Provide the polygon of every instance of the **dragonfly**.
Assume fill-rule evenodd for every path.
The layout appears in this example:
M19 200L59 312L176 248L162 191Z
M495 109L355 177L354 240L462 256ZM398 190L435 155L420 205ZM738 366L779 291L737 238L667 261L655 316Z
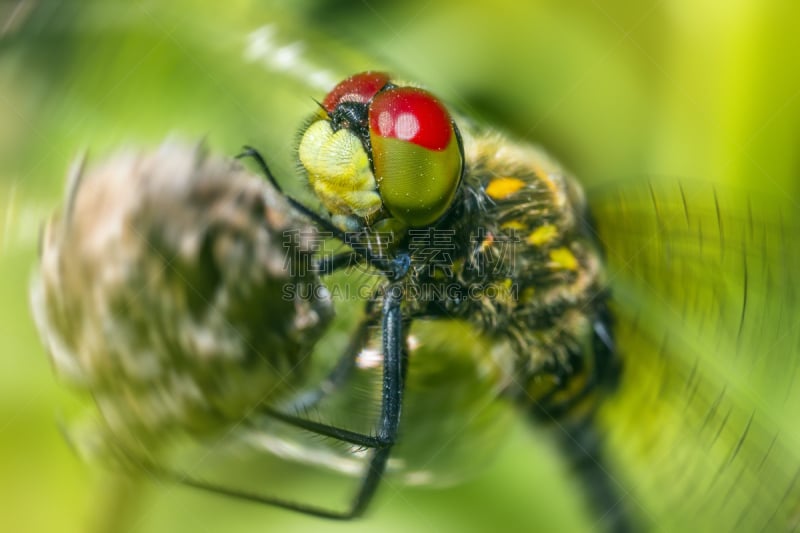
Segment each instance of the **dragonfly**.
M327 219L293 199L294 206L354 251L330 259L330 263L363 263L382 273L386 281L367 302L366 322L357 328L352 353L343 355L343 368L351 368L364 345L363 332L381 325L382 387L377 434L362 434L277 412L270 413L284 422L359 446L375 449L351 507L340 513L286 504L290 508L327 517L348 518L359 516L371 500L399 435L405 378L414 359L405 331L412 320L463 319L498 344L506 343L517 356L509 366L516 368L501 395L517 396L534 414L580 428L589 424L593 408L588 406L602 384L616 379L616 358L600 255L590 238L582 196L576 184L532 148L512 143L493 132L476 135L463 133L436 96L416 87L396 84L385 72L364 72L347 78L331 90L321 104L322 112L307 128L299 145L299 156L315 192L332 216ZM248 148L243 155L252 156L275 187L281 187L256 149ZM334 390L346 382L347 374L339 365L327 384ZM526 238L523 250L509 249L522 235ZM569 438L586 440L576 428ZM612 496L610 488L597 493Z
M798 482L797 433L789 422L797 411L798 395L794 382L797 344L790 327L795 308L791 265L797 264L796 247L792 247L791 205L758 193L743 196L695 183L627 182L584 191L594 223L579 236L598 246L592 254L604 268L608 294L601 290L588 306L590 341L574 353L606 353L609 387L587 387L586 394L602 393L604 399L591 398L586 433L556 430L563 451L572 458L587 478L578 484L599 502L611 497L601 514L617 503L618 520L668 529L709 523L720 529L790 529L797 525ZM502 403L511 390L524 390L525 395L512 396L516 402L578 398L584 390L560 390L558 385L577 383L536 370L545 383L519 385L520 351L508 346L495 347L468 322L454 321L441 329L469 338L474 346L445 337L425 312L397 317L394 305L411 305L401 298L382 315L365 311L367 327L354 320L357 347L343 365L350 369L323 377L323 389L335 389L345 396L330 418L350 415L369 428L370 403L363 399L383 390L381 382L373 378L388 359L386 351L402 359L405 343L409 365L403 407L397 421L398 442L386 458L376 454L390 471L408 472L406 481L437 479L435 468L414 470L410 456L434 436L440 420L431 413L424 387L427 377L437 376L439 392L466 389ZM288 424L271 424L254 432L271 451L304 462L350 471L350 459L363 459L360 447L381 443L288 416L281 407L326 411L314 389L275 408L272 414ZM355 244L358 267L367 266L372 286L398 265L384 260L396 244L384 245L378 234L343 241ZM457 246L467 242L481 250L501 250L509 244L501 240L520 231L513 226L527 223L516 214L505 221L509 231L486 232L477 243L458 235ZM465 161L475 161L475 139L481 130L453 113ZM301 211L334 236L348 233L319 210L302 203ZM482 379L457 381L455 376L431 368L436 357L455 368L462 363ZM492 441L503 427L500 419L465 429L463 441L475 443L469 430ZM575 252L549 259L563 271L575 272L586 267ZM306 430L355 440L355 449L307 438ZM400 348L386 349L383 332L399 324L406 340ZM334 85L319 89L310 75L305 92L321 99ZM558 168L540 151L526 157L547 168ZM464 407L443 405L442 412L469 420ZM541 427L542 413L526 410L526 415ZM498 136L503 147L526 145ZM358 335L358 331L378 324L380 331ZM366 505L368 497L358 495L356 509ZM347 78L348 72L333 77L333 83ZM285 176L275 176L276 183L285 186ZM498 193L497 206L509 200ZM444 267L434 264L432 278ZM576 364L569 353L561 359ZM361 231L344 221L347 230ZM464 171L462 181L474 174Z
M653 332L651 324L663 324L667 318L648 314L660 305L637 302L636 289L647 295L654 289L667 313L682 316L705 298L714 303L707 311L735 352L741 351L748 322L748 305L764 306L772 289L794 286L789 278L779 279L753 257L771 257L770 243L784 246L780 222L754 221L752 212L768 209L752 194L736 212L751 213L746 220L731 219L721 206L736 206L737 200L713 189L702 192L680 182L664 189L655 184L619 189L615 202L606 197L597 212L605 222L604 233L595 233L579 187L542 153L492 132L459 131L456 120L444 119L452 144L434 157L448 158L447 149L460 150L464 166L451 166L451 181L435 194L434 214L430 215L418 182L400 190L398 207L382 195L375 208L402 220L385 241L413 243L414 226L430 225L455 237L454 259L437 266L448 272L438 279L480 285L478 302L442 298L429 302L404 302L404 293L437 278L429 260L416 265L414 255L401 246L396 250L370 235L372 213L358 197L344 207L338 194L325 198L341 175L317 163L336 159L318 146L353 131L361 139L354 150L365 149L376 175L383 166L390 193L393 165L380 160L395 155L381 146L383 140L378 118L384 110L414 112L406 103L383 107L381 98L403 98L406 92L437 100L422 90L400 86L383 73L366 72L343 80L324 98L318 118L310 124L300 143L299 156L324 207L334 216L328 221L299 203L297 207L356 251L343 254L351 264L354 256L381 272L388 280L381 296L368 302L368 308L382 302L382 312L366 320L381 323L383 377L381 421L378 437L361 437L279 414L284 421L359 445L378 448L351 507L343 516L358 515L373 496L376 480L384 470L400 424L400 401L394 405L392 396L402 398L402 379L414 357L406 354L408 339L399 343L391 335L411 320L466 318L474 331L511 344L512 373L497 392L521 405L531 419L556 425L562 450L576 466L591 504L610 530L640 529L652 516L639 517L621 495L605 458L607 443L616 437L617 452L629 448L641 454L676 453L695 474L700 469L693 455L699 448L714 468L705 491L679 520L696 520L700 510L711 504L730 517L730 528L797 526L797 462L789 459L791 477L765 471L771 453L786 457L793 452L780 443L780 430L769 433L770 415L727 399L728 387L744 386L731 376L715 396L702 359L670 361L673 350L691 354L688 338L705 345L703 324ZM677 295L659 294L657 289L675 265L685 261L688 247L692 260L719 265L722 279ZM658 413L664 400L680 404L696 440L689 452L661 434L663 420L652 420L643 405ZM626 235L620 246L609 238L608 250L643 268L642 284L607 283L603 250L597 246L598 235ZM469 275L521 233L527 239L509 269L474 278ZM487 304L486 286L513 285L530 278L526 291L545 293L544 300L494 291L499 297ZM764 486L764 500L735 485L747 479L746 487L783 477L783 491ZM636 360L643 348L622 350L614 341L614 329L643 343L648 357ZM695 478L684 481L672 478L652 480L656 492L661 484L676 483L680 499L691 493ZM463 187L453 209L439 207L440 198L454 196L446 187ZM623 395L619 389L633 382L638 389L635 409ZM737 464L738 453L762 454L758 466ZM626 422L638 430L639 442L617 435ZM258 153L250 149L266 176L279 186ZM685 226L681 231L667 230L668 221L679 217ZM405 156L398 172L405 178L410 159ZM338 367L328 385L344 379ZM640 386L656 376L657 387ZM645 245L633 236L651 240ZM374 182L364 188L374 193Z

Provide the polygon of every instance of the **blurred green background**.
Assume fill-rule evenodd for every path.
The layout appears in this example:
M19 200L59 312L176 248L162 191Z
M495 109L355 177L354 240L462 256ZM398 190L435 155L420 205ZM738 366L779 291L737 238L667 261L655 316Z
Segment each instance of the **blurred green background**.
M41 220L59 203L67 166L82 148L96 157L123 143L152 147L173 131L190 139L204 137L214 152L235 154L245 142L268 150L274 171L286 182L296 177L293 147L300 124L324 92L325 78L313 79L293 57L307 57L336 76L369 67L388 68L425 85L464 112L545 147L591 187L648 175L764 191L794 206L798 191L800 112L800 8L789 2L752 0L643 2L603 1L388 2L375 0L274 2L267 1L197 2L71 2L25 0L0 2L0 337L3 346L0 368L0 525L4 531L87 531L104 502L104 476L79 462L58 431L58 412L76 402L70 392L57 383L28 314L27 291ZM563 466L529 428L520 423L490 469L466 485L442 491L385 486L366 520L351 524L330 523L171 486L146 485L134 489L139 504L124 521L132 531L251 531L267 529L482 531L501 526L510 530L592 530L597 522L583 510ZM798 415L797 392L788 392L775 426ZM788 376L797 365L797 345L776 360ZM254 34L269 37L271 63L254 43ZM795 389L792 377L784 377L780 389Z

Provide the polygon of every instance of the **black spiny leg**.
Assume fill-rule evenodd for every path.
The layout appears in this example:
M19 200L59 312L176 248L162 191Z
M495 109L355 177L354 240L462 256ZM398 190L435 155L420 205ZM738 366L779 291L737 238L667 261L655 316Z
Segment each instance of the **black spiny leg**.
M362 349L368 342L370 329L377 326L378 317L374 314L373 310L376 300L373 298L368 301L365 307L365 316L351 335L345 350L339 358L335 366L324 380L315 388L303 394L297 399L291 402L291 408L298 413L315 406L326 396L335 392L350 376L356 364L356 360Z
M242 152L235 157L238 159L249 157L254 159L262 172L279 193L284 195L290 205L314 222L319 227L344 243L350 242L346 232L290 196L285 194L269 168L263 157L255 148L248 146L244 146ZM384 258L374 255L369 248L354 250L354 253L361 256L368 263L380 271L386 271L391 269L391 262Z
M397 437L407 364L407 355L405 349L405 337L402 330L402 319L400 308L402 294L400 285L390 285L386 291L383 308L383 332L384 367L381 416L378 437L386 446L375 451L363 481L350 510L349 518L361 515L372 499L385 470L392 446Z
M388 459L397 437L407 363L400 305L402 298L401 286L392 284L388 286L384 296L382 319L382 341L384 355L382 389L381 414L376 436L366 435L274 412L270 415L285 422L311 431L316 433L374 449L359 489L348 511L338 513L304 507L299 510L320 516L343 519L354 518L361 515L372 499L385 470Z
M389 285L385 291L382 316L382 338L384 355L381 412L377 435L370 435L320 423L299 417L282 413L271 409L266 410L267 415L292 425L325 436L367 448L389 448L394 444L399 416L403 382L405 374L405 355L400 308L401 288L396 285Z
M235 157L238 159L243 159L249 157L255 160L261 171L276 190L283 195L292 206L313 221L319 226L325 230L330 232L341 241L345 242L345 233L329 221L323 218L315 212L290 196L284 193L280 185L272 173L263 157L255 148L245 145L242 152Z
M393 446L397 437L407 363L401 309L402 285L396 282L407 273L410 262L408 257L404 256L391 260L376 256L368 248L353 251L373 267L388 274L392 282L386 286L383 299L382 322L383 366L381 412L376 436L365 434L308 420L269 409L267 415L299 428L373 450L358 490L348 509L344 511L336 511L235 490L209 484L199 480L183 477L171 472L161 472L188 485L213 492L276 506L291 510L321 517L347 520L361 515L371 501L383 475ZM348 242L347 236L341 229L291 197L284 195L293 207L344 243ZM253 157L267 178L278 191L282 190L259 152L252 147L246 146L238 158ZM350 372L354 355L344 357L331 376L337 381ZM353 342L359 343L366 338L367 329L370 324L371 302L367 309L367 317L355 334ZM330 262L329 267L334 268L345 265L340 258Z
M177 472L162 468L143 458L132 456L124 450L120 450L143 467L149 473L176 482L213 493L283 508L288 510L325 518L347 520L360 516L371 501L385 471L389 456L397 436L407 363L407 358L400 305L402 298L400 285L390 284L385 293L382 312L383 344L384 356L382 386L381 414L376 436L365 435L276 413L274 416L288 423L317 433L374 449L355 495L348 509L344 511L337 511L261 495L209 483Z

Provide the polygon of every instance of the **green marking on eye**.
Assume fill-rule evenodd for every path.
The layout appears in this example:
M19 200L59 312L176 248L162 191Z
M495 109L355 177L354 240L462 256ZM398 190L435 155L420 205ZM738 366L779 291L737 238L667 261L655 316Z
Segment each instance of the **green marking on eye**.
M372 135L372 150L375 175L383 202L386 208L392 215L412 227L424 226L435 221L445 213L452 203L460 181L462 162L458 143L454 133L447 147L440 151L431 150L403 140Z

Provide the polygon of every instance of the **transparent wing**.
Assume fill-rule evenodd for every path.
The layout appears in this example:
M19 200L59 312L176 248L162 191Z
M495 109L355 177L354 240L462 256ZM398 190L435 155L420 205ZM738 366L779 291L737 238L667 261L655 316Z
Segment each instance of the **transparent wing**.
M614 463L612 474L623 487L625 504L653 525L666 530L693 528L720 530L787 530L797 527L800 516L800 435L796 421L800 412L800 389L798 382L800 327L797 277L800 258L795 205L787 199L746 191L742 193L694 184L643 181L588 192L594 209L599 235L607 250L620 345L625 367L620 390L600 415Z

